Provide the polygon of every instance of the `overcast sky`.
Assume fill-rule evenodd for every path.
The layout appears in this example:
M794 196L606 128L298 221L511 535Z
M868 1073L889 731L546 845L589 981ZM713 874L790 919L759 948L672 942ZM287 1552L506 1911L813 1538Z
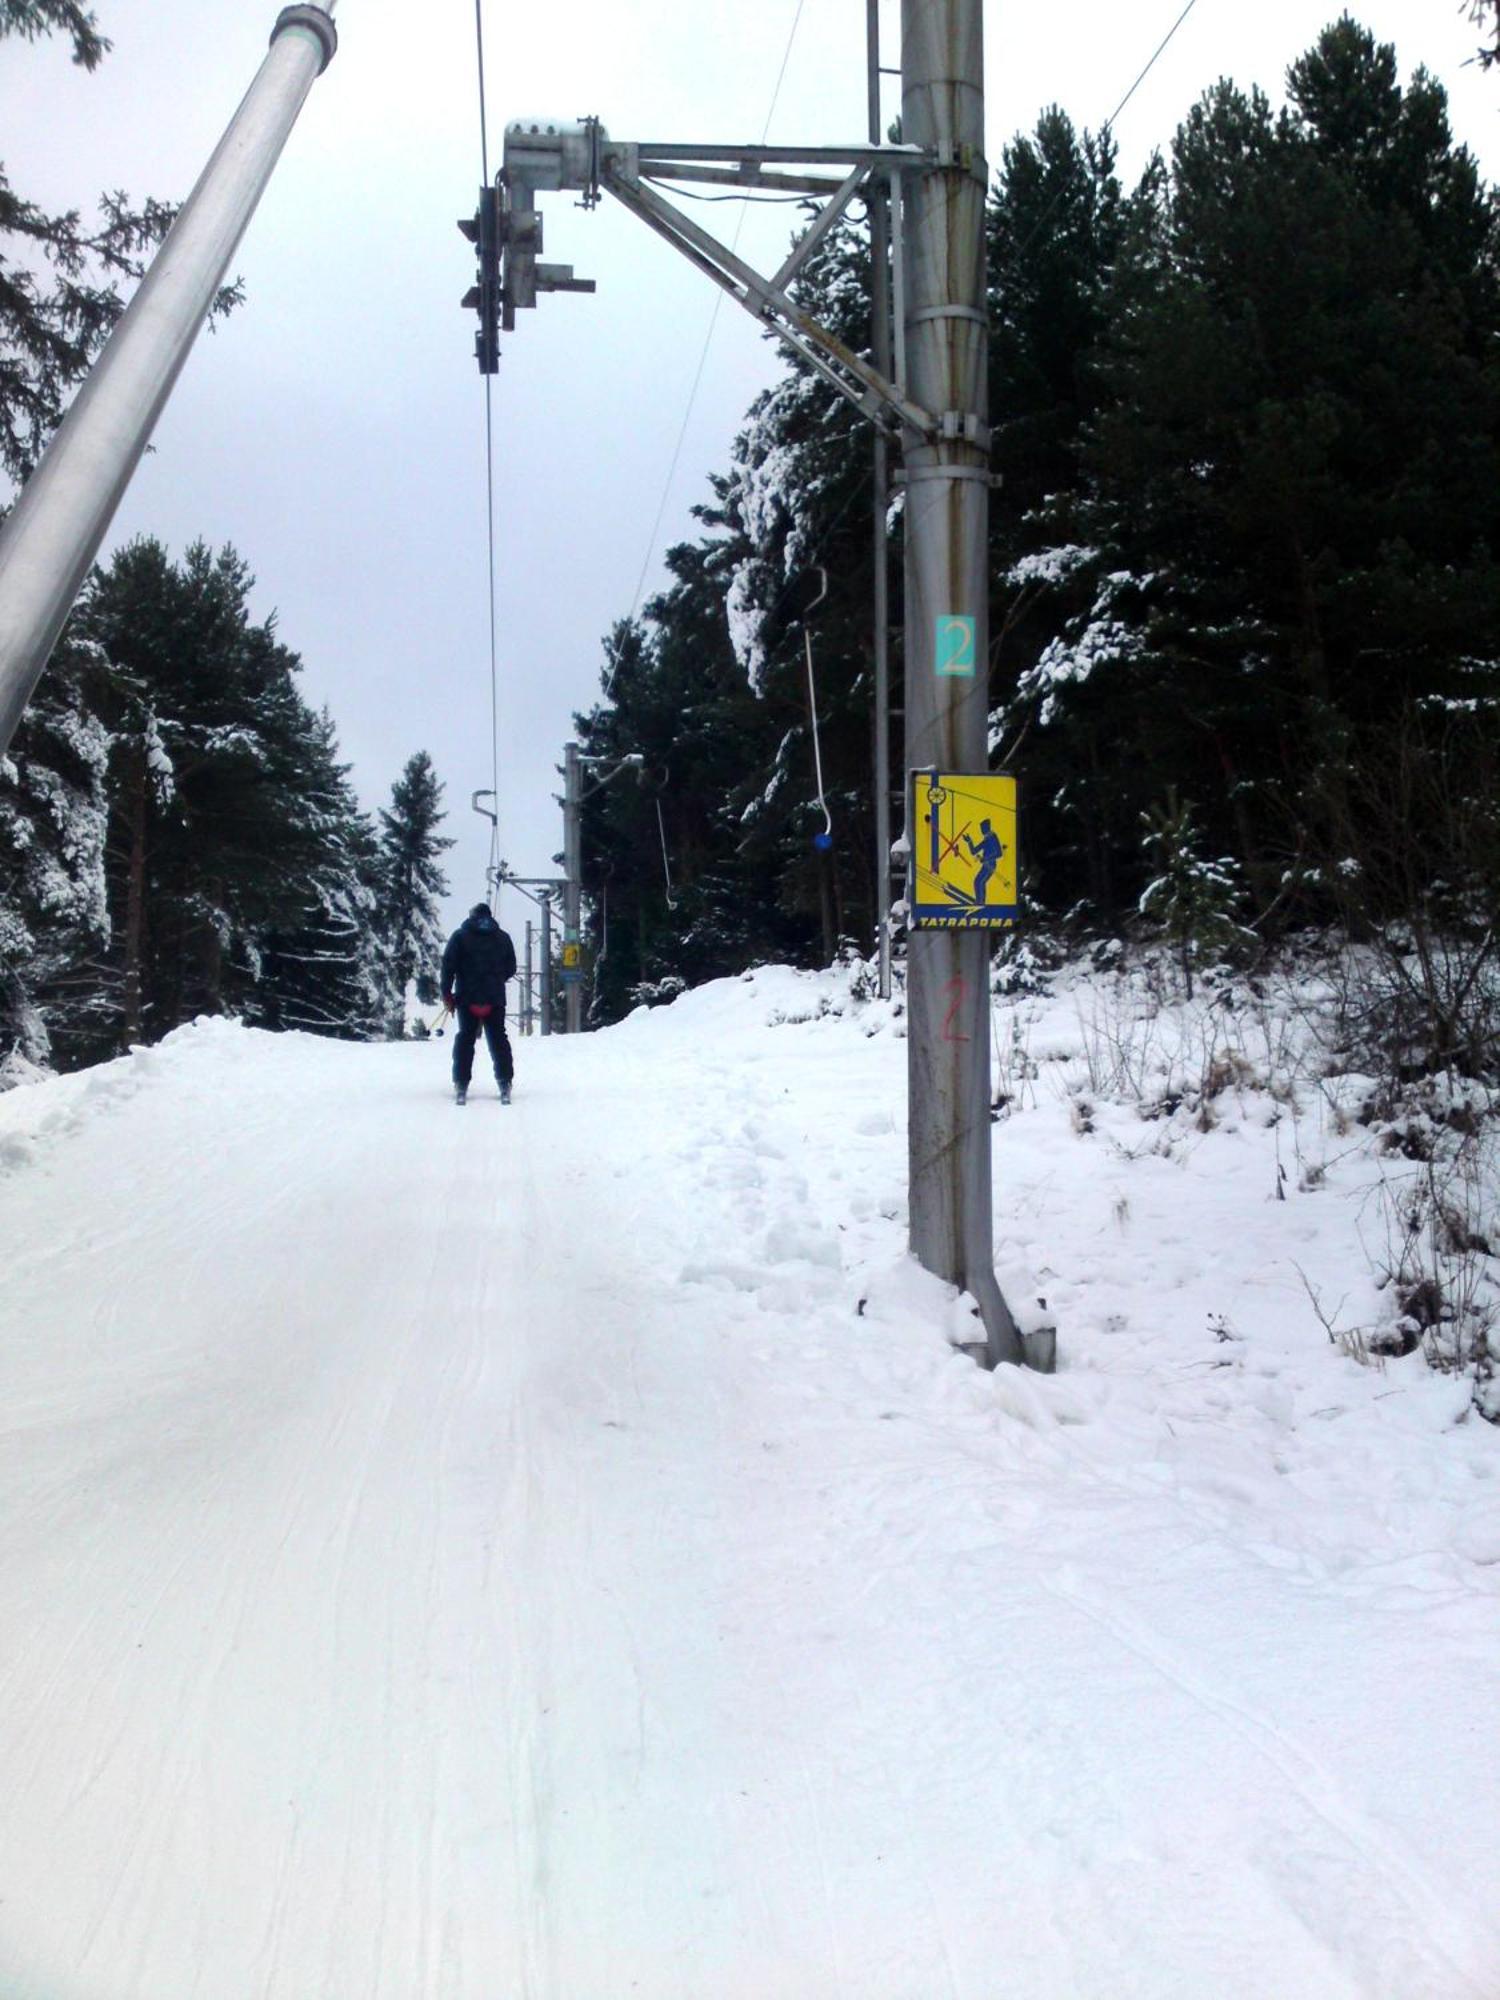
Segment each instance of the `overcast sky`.
M488 829L469 810L469 793L490 781L483 386L472 358L473 319L457 306L472 277L472 254L453 224L474 207L480 167L474 0L340 0L340 55L315 88L236 261L249 298L225 329L200 341L118 517L109 545L149 532L178 552L195 536L237 547L258 577L254 606L304 658L307 697L331 708L364 802L379 805L412 750L428 749L447 788L454 913L482 893ZM660 550L691 532L709 471L723 468L747 402L777 371L776 353L736 307L721 310L658 536L651 535L714 304L710 283L612 203L588 216L557 195L544 202L547 256L599 281L598 296L547 296L507 340L495 385L502 847L519 874L549 873L562 841L555 769L575 711L596 698L602 634L662 577ZM795 25L770 140L824 143L865 138L864 0L768 0L580 0L551 8L486 1L491 166L509 117L601 115L614 137L717 141L759 138ZM3 160L19 192L52 205L87 205L104 185L180 199L190 188L261 59L278 0L93 0L115 50L93 77L70 65L63 44L0 43ZM1076 0L1064 7L986 5L990 157L1053 100L1093 129L1106 120L1181 11L1182 0ZM1338 10L1331 0L1200 0L1116 129L1128 176L1218 75L1261 84L1279 101L1285 68ZM1500 80L1463 66L1476 37L1453 0L1366 0L1355 15L1397 46L1404 75L1423 62L1448 86L1457 133L1500 178ZM740 248L779 261L789 211L751 208ZM899 62L899 0L883 0L888 63ZM888 116L898 110L899 80L886 79ZM731 232L737 209L704 210ZM517 929L526 912L510 895L506 917Z

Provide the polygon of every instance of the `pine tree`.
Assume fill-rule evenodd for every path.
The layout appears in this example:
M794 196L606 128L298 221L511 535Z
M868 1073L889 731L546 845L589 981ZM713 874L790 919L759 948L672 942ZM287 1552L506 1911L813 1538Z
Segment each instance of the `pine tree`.
M1066 114L1054 106L1043 114L1032 137L1018 137L1005 148L988 213L988 288L991 325L990 401L995 423L995 458L1002 480L990 511L997 563L1008 566L1022 554L1049 547L1058 499L1078 490L1083 433L1102 405L1105 385L1099 372L1100 344L1109 320L1109 291L1124 218L1111 136L1078 135Z
M1203 802L1208 840L1240 863L1263 908L1282 900L1285 872L1346 817L1336 787L1357 743L1415 699L1493 701L1500 630L1500 374L1496 370L1496 202L1448 131L1442 90L1421 72L1402 90L1392 52L1346 17L1291 71L1286 111L1222 82L1198 104L1176 137L1169 169L1128 203L1100 363L1108 398L1092 428L1075 541L1093 553L1072 580L1087 598L1020 688L1032 757L1055 775L1057 807L1113 858L1112 876L1096 885L1115 910L1136 892L1133 825L1170 783Z
M1031 137L1018 137L1004 152L989 211L990 398L999 484L991 500L993 739L1003 761L1024 741L1027 762L1028 848L1045 859L1045 892L1067 905L1086 899L1101 908L1113 903L1116 844L1103 789L1089 775L1108 761L1113 728L1086 721L1065 760L1052 761L1048 734L1026 729L1039 706L1045 709L1054 667L1062 657L1095 662L1118 641L1119 623L1084 511L1086 439L1108 397L1101 362L1123 241L1137 209L1120 194L1112 140L1079 134L1055 106L1044 113Z
M1201 838L1192 809L1171 787L1165 801L1142 815L1145 854L1154 873L1138 900L1139 915L1158 927L1176 953L1187 999L1192 999L1194 967L1201 959L1221 956L1245 936L1234 915L1243 894L1236 866L1230 857L1210 858L1202 853Z
M149 252L167 232L177 210L153 197L134 207L121 191L100 196L97 223L86 225L76 210L50 214L17 192L0 167L0 465L18 483L28 475L62 415L73 387L83 378L125 305L119 287L142 276ZM74 62L92 72L110 49L92 12L70 0L0 0L0 35L31 40L59 31L71 38ZM228 312L242 295L237 283L220 291L213 312Z
M0 761L0 1067L12 1054L33 1065L67 1058L74 1039L88 1040L97 1003L97 969L108 935L104 858L107 821L108 733L90 701L90 684L98 679L101 663L95 651L74 641L60 646L6 758Z
M437 832L444 818L443 791L427 752L415 752L392 788L391 806L379 812L377 924L394 1003L388 1022L388 1032L398 1037L403 1031L406 994L412 985L419 1004L431 1005L438 997L435 969L444 949L439 906L449 887L438 858L455 843Z
M386 1032L393 1009L388 963L380 938L378 914L381 874L374 830L358 807L345 765L339 763L332 717L303 710L296 748L300 769L284 788L282 842L303 857L295 903L268 928L259 947L260 975L243 1011L250 1023L277 1029L296 1029L348 1039L369 1039Z
M118 552L85 592L76 621L109 661L106 695L112 743L108 867L111 939L105 974L111 1004L95 1055L134 1039L153 1040L198 1013L234 1012L275 1025L304 1025L346 1035L369 1033L382 1004L371 962L374 952L372 839L337 758L331 722L312 713L296 688L297 657L277 639L273 620L254 622L247 603L253 580L236 552L195 543L178 566L159 543L145 538Z

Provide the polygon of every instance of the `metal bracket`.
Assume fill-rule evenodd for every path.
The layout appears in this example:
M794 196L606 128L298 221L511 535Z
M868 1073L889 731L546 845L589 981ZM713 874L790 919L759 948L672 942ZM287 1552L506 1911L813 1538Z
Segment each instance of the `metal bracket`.
M951 410L942 413L938 434L946 442L962 441L988 453L993 441L992 429L976 413Z
M930 441L968 434L944 431L941 420L905 392L901 326L897 324L896 380L845 344L791 298L788 287L875 174L899 179L942 163L937 152L903 145L812 147L707 145L611 141L597 117L573 121L515 121L506 128L499 235L504 262L500 325L509 330L515 309L534 305L537 292L550 289L583 290L593 286L573 278L571 268L537 264L542 235L534 204L537 192L577 188L587 209L607 190L698 267L889 436L911 433ZM656 183L695 180L748 188L763 185L827 199L775 275L766 278L668 199ZM492 372L497 346L481 339L481 367ZM900 230L895 247L898 288L900 280ZM473 302L484 303L483 271ZM844 170L839 181L825 171L832 166Z
M881 428L895 435L904 425L926 439L938 436L939 420L794 302L775 278L767 279L621 163L606 148L603 185L755 317L773 329L783 341L819 372L827 382ZM847 202L868 174L863 166L843 184L834 202Z
M970 480L993 487L995 480L987 467L974 465L936 464L907 467L902 470L898 483L912 485L937 481Z
M933 148L930 163L940 169L963 172L975 178L988 189L988 165L980 148L969 142L956 143L949 141L939 143Z

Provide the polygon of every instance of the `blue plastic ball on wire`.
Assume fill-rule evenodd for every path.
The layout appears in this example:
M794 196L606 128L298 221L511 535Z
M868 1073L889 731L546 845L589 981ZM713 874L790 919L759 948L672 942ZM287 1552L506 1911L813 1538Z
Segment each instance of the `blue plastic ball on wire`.
M832 833L825 831L819 831L813 835L813 846L820 852L827 852L831 850L833 843Z

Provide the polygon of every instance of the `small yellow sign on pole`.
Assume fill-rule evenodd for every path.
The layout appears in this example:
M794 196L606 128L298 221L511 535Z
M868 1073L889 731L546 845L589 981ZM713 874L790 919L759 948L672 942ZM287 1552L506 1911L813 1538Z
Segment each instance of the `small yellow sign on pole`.
M911 772L908 821L912 851L910 921L913 927L976 928L1009 928L1018 921L1017 785L1013 775L949 773L932 769Z

